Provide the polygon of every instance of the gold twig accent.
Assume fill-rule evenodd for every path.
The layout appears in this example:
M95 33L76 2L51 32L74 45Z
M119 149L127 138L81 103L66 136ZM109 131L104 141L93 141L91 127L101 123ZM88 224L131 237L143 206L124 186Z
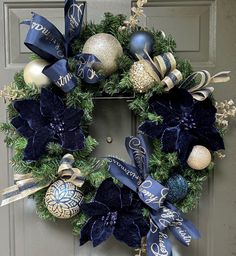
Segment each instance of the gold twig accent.
M139 17L144 15L144 11L143 9L144 5L149 1L147 0L137 0L136 6L131 8L131 11L132 13L129 19L125 21L124 22L124 26L120 27L121 30L129 29L133 29L134 28L138 25L139 19Z
M13 101L18 99L22 99L30 95L32 96L37 94L39 93L39 89L33 84L27 85L25 85L25 87L21 89L20 90L14 82L9 85L4 86L4 90L0 90L0 98L3 98L5 102L8 101Z
M216 102L216 106L215 104L217 110L216 117L216 123L220 126L225 129L227 129L229 124L229 119L236 116L236 107L234 102L231 98L231 100L226 100L222 102Z
M146 238L142 238L141 244L141 248L139 248L135 249L135 255L133 256L146 256L146 250L147 246L146 242Z

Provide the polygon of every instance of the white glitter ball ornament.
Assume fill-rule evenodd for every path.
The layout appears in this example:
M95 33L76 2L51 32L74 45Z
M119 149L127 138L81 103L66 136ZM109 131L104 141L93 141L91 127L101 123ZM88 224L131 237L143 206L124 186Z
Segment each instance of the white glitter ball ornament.
M211 162L211 154L209 150L205 147L200 145L195 145L197 146L194 146L188 158L187 163L192 169L198 170L202 170L206 168Z
M51 82L49 78L42 73L43 68L48 65L50 64L44 60L40 59L37 59L30 62L25 66L23 74L25 83L28 85L30 84L34 84L40 89L48 86Z
M95 55L101 62L101 64L97 64L94 66L95 70L99 70L102 69L102 70L107 76L112 74L117 71L118 68L117 63L117 59L123 55L123 50L121 45L117 39L113 36L109 34L103 33L99 33L91 37L86 41L82 52Z

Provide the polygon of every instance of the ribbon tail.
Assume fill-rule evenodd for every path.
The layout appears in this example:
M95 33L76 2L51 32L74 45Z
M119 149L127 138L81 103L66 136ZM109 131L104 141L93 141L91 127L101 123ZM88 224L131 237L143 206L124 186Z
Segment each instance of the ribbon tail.
M147 235L147 256L170 256L172 255L172 251L171 244L169 240L168 236L165 231L160 231L158 228L151 219L150 222L150 230L148 234Z
M20 25L30 25L31 24L31 20L30 19L27 19L23 20L21 23L20 21Z
M46 66L43 70L42 73L44 74L51 80L60 88L65 92L69 92L71 90L77 85L77 81L75 76L70 72L69 73L68 63L66 59L61 59L54 63L54 64Z
M211 79L211 83L215 83L228 82L230 79L230 73L232 72L228 71L223 71L221 72L220 72L214 75Z
M197 240L201 238L200 232L197 229L193 223L186 219L185 218L182 225L191 236L193 240Z
M22 175L16 174L14 177L15 181L15 185L9 187L1 191L0 194L2 198L1 207L25 198L49 186L49 184L43 185L44 186L40 185L39 184L34 178L33 179L31 174Z

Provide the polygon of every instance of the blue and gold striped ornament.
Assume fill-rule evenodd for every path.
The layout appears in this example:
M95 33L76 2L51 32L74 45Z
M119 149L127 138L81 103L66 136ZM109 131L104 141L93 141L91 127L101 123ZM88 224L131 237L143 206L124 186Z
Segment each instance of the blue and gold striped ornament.
M169 190L169 192L167 196L167 200L172 203L175 203L185 198L188 192L188 184L186 180L183 176L179 174L176 174L174 175L168 179L165 185Z

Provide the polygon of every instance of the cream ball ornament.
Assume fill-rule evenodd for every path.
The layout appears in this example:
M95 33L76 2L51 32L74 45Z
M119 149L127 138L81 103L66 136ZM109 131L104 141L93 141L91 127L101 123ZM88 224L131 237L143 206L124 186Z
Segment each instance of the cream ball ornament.
M187 160L187 164L193 169L198 170L202 170L206 168L211 162L211 154L209 150L205 147L200 145L195 145L197 146L194 146Z
M135 91L139 93L144 93L148 91L154 84L155 80L152 75L148 72L146 71L150 69L150 68L148 64L145 60L140 60L136 62L131 66L130 73L130 77L133 87L134 91Z
M103 33L98 33L88 39L85 43L82 52L95 55L101 62L102 63L94 65L94 69L97 70L101 70L105 73L104 74L108 76L112 74L117 71L118 68L117 63L117 59L122 56L123 52L122 46L121 45L117 39L113 36L109 34Z
M49 63L42 59L37 59L30 62L25 66L23 74L25 83L28 85L30 84L34 84L40 89L48 86L51 82L49 78L45 75L42 72L45 66L49 65Z
M53 183L48 189L45 196L45 204L50 213L54 216L61 219L67 219L71 218L77 214L79 213L81 204L83 199L83 195L79 188L69 181L63 180L60 179Z

